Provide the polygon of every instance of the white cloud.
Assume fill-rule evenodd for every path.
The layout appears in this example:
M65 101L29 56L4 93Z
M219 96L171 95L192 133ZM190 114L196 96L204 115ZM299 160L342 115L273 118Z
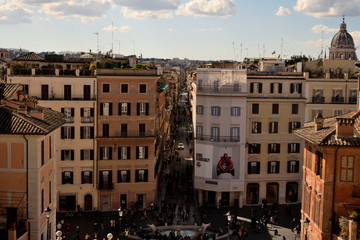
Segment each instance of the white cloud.
M184 4L180 5L176 12L176 14L181 15L185 15L200 16L204 17L209 16L213 16L228 17L232 16L236 14L235 7L236 0L191 0L190 1Z
M121 10L124 15L125 18L138 19L146 19L150 18L157 19L169 19L173 18L173 15L171 11L165 10L135 10L131 8L127 7L122 7L122 9Z
M318 24L320 25L315 25L312 29L311 28L312 32L317 33L322 33L322 32L326 34L329 33L336 32L340 29L333 28L330 28L324 25Z
M360 43L360 31L352 31L354 32L350 32L350 33L353 38L355 46L358 46Z
M168 30L169 32L173 32L176 31L172 28L169 28Z
M321 40L323 39L319 39L317 40L310 40L303 42L296 42L299 44L309 48L325 46L330 46L331 40L333 39L327 39Z
M294 5L294 10L299 12L303 12L308 15L319 18L323 17L327 17L342 16L342 15L349 16L356 16L360 15L359 2L360 0L297 0L295 7Z
M107 32L126 32L130 31L130 27L128 26L121 26L120 28L116 26L110 25L102 29Z
M289 9L290 8L285 8L282 6L281 5L275 14L277 16L282 16L289 15L291 13Z
M25 23L29 23L31 22L31 18L33 14L33 11L23 6L22 5L21 3L12 1L1 1L0 4L0 24L14 24Z

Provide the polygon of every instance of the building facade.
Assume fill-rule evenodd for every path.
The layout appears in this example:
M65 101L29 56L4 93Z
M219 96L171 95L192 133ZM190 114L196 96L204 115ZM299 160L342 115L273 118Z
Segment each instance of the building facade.
M97 145L98 149L97 160L98 174L99 206L100 210L111 210L121 208L145 208L155 201L157 185L157 175L159 167L160 145L164 115L165 97L162 93L160 82L161 78L155 69L120 70L110 71L106 69L99 69L97 73L98 100L97 123Z
M57 135L59 132L59 128L64 122L63 114L43 107L38 107L35 99L28 98L23 91L14 98L0 98L0 181L7 184L1 184L0 191L2 201L0 202L2 213L6 208L7 214L7 218L0 223L7 223L7 229L15 226L20 236L23 231L29 230L30 234L29 239L45 239L49 232L55 232L56 226L56 211L57 207L56 190L57 178L56 180ZM44 210L48 207L51 209L50 216L48 221ZM3 90L0 83L0 93ZM2 234L2 237L7 236Z
M304 95L305 81L304 77L300 74L282 73L256 73L248 72L247 121L247 147L246 164L247 170L245 176L245 191L244 202L249 205L254 204L260 204L266 200L267 203L297 203L301 201L301 169L298 167L302 165L302 150L303 142L293 135L293 130L300 127L304 120L305 99Z
M18 83L24 85L25 90L30 97L37 98L40 105L64 113L66 122L57 136L58 147L57 162L57 197L57 211L95 210L98 204L98 200L97 191L95 183L96 170L95 169L96 143L95 138L96 124L96 77L80 75L81 68L75 67L76 63L63 62L64 70L61 72L59 68L54 66L52 62L45 62L45 60L34 54L28 55L21 57L17 57L15 63L21 63L26 66L30 67L31 72L11 69L7 77L9 83ZM51 65L54 71L46 71L40 66L48 66ZM70 69L66 73L66 68Z
M242 200L245 194L244 183L245 183L246 129L246 115L247 107L246 103L247 87L246 70L212 68L204 69L199 68L197 71L196 85L193 85L196 92L194 97L190 96L194 111L195 134L194 149L194 187L198 190L200 203L216 206L236 206L240 207L244 204Z

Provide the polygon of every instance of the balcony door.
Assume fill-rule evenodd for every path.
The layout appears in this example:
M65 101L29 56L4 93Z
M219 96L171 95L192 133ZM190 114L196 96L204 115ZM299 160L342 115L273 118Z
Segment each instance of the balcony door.
M64 100L71 100L71 85L64 85Z
M84 85L83 88L83 100L90 100L90 85Z
M41 100L48 100L49 98L49 86L47 85L41 85Z

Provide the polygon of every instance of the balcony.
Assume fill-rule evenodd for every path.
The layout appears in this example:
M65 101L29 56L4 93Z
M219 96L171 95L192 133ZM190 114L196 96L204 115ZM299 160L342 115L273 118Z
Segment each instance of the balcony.
M325 103L325 97L321 96L313 96L312 99L312 103L321 103L319 104Z
M344 97L332 97L332 103L335 104L340 104L344 103Z
M94 117L81 117L81 122L84 123L93 123L94 119Z
M114 189L114 185L111 181L111 183L101 183L98 185L98 189L101 190L110 190Z
M219 142L240 142L240 136L215 136L207 135L203 135L201 136L197 136L196 140L201 141Z
M356 104L357 102L357 97L349 97L349 104Z
M99 138L134 138L151 137L155 137L159 134L153 133L155 132L148 131L142 132L144 131L138 132L140 131L132 132L127 132L115 131L115 135L110 136L106 136L98 137Z
M222 93L241 93L241 88L239 85L235 84L228 84L226 85L217 86L213 85L198 85L197 89L199 93L200 92L204 92L217 93L217 92Z

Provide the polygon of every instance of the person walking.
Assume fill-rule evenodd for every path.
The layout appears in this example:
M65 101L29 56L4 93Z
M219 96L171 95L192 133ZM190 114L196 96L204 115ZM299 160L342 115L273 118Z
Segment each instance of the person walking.
M293 217L291 225L291 231L293 232L295 229L296 225L296 221L295 217Z

